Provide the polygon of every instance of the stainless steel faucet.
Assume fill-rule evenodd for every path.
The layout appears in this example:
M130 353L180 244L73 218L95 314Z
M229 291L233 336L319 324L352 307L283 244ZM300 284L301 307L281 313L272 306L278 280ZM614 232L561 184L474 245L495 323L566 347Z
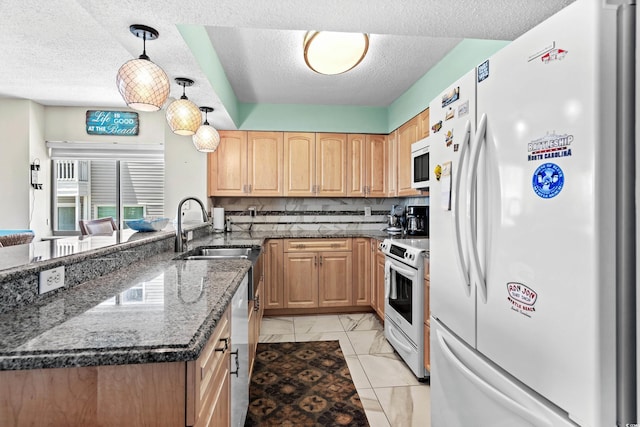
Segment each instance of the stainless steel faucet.
M182 231L182 207L185 202L189 200L195 201L200 205L202 212L203 220L206 224L208 221L208 216L204 205L202 201L195 197L186 197L179 202L177 210L176 231L175 252L182 252L186 245L187 237L186 233Z

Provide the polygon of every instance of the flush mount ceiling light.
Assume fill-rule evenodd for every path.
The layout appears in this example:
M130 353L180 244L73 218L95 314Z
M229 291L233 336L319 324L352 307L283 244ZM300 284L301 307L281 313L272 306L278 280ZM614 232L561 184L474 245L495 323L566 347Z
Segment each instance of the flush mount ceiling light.
M135 36L143 39L143 52L138 59L131 60L122 65L117 73L116 82L119 92L128 106L133 109L141 111L156 111L160 109L168 97L170 87L169 80L166 74L159 66L152 62L146 54L146 41L158 39L159 33L154 29L144 25L132 25L128 28Z
M314 71L321 74L333 75L343 73L350 70L360 63L366 55L369 44L369 38L368 34L356 33L326 32L310 31L305 35L304 44L304 58L307 65Z
M179 99L174 101L167 107L166 114L166 119L172 131L179 135L187 136L194 135L201 123L201 114L197 105L189 101L185 93L185 88L194 84L193 80L186 78L179 77L174 80L183 87L183 94Z
M215 110L210 107L203 106L199 109L205 113L205 121L197 130L193 137L193 143L197 150L201 152L214 152L217 148L220 142L220 135L216 129L208 123L207 114Z

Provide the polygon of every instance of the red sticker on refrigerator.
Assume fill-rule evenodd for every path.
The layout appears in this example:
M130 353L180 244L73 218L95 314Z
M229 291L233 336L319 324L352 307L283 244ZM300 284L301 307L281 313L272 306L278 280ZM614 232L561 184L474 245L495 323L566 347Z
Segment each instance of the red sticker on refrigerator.
M535 306L538 296L537 292L522 283L514 282L508 282L507 287L508 295L507 299L511 305L512 310L516 311L528 317L535 311Z

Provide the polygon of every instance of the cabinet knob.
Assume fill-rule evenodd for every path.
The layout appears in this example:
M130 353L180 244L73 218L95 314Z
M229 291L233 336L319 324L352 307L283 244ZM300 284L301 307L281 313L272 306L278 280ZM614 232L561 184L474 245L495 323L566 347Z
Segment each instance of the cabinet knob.
M323 260L323 256L320 256L320 264L322 267Z

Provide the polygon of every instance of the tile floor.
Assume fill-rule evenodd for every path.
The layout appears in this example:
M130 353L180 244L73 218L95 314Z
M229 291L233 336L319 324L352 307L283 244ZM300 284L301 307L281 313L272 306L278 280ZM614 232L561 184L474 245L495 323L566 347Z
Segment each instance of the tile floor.
M420 383L384 338L383 326L374 314L321 315L282 317L264 317L261 327L260 342L273 342L339 340L342 349L371 427L430 427L430 389L428 385Z

